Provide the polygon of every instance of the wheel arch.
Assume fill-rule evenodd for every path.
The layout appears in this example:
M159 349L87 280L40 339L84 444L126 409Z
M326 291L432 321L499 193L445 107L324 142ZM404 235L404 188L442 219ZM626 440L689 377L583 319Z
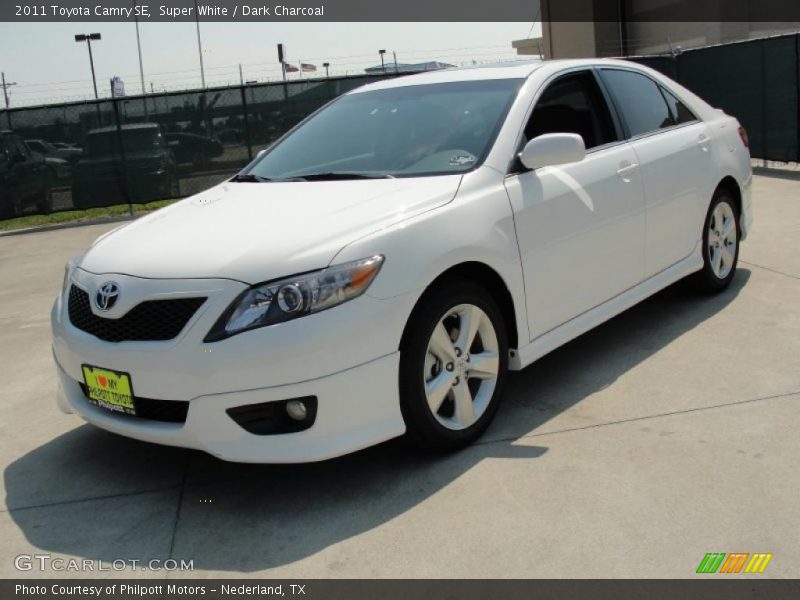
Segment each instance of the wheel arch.
M505 324L508 338L509 348L515 349L519 347L519 327L513 297L505 281L496 270L485 263L477 261L468 261L451 266L441 273L429 283L417 300L406 323L401 340L401 347L405 340L415 313L429 294L443 286L449 280L460 278L476 282L484 288L490 294L500 310Z
M717 185L714 191L714 195L720 190L728 191L733 197L733 198L736 203L735 207L739 216L741 217L743 209L742 202L742 193L741 188L737 180L732 175L725 175ZM709 205L714 196L712 195L712 199L709 199Z

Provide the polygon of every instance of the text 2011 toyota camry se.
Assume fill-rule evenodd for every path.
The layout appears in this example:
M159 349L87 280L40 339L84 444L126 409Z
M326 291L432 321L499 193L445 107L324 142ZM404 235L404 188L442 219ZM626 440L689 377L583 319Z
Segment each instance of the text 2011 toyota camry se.
M747 137L738 122L662 75L624 61L572 60L450 70L379 81L341 96L299 124L232 179L104 235L66 267L63 288L52 309L53 347L59 381L58 404L101 428L142 440L203 450L228 461L293 462L332 458L403 434L431 449L454 449L478 438L497 412L508 369L518 369L672 283L689 275L706 291L724 291L735 275L739 245L751 228L751 170Z

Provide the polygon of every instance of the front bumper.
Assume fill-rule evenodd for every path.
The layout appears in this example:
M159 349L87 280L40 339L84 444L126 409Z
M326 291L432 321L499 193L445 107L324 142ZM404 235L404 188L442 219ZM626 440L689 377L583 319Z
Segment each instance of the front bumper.
M58 373L58 405L66 412L73 412L103 429L140 440L202 450L224 460L243 462L305 462L335 457L400 435L406 430L399 407L398 385L399 341L414 298L403 296L382 300L365 295L333 309L277 325L243 333L209 345L201 341L226 306L246 287L242 283L224 280L149 280L117 274L94 275L76 268L71 280L91 294L110 277L121 286L121 312L146 299L202 294L208 299L174 340L163 342L105 342L73 326L68 320L66 303L60 295L52 310L53 351ZM83 363L129 373L136 397L189 402L184 423L172 423L113 413L89 403L81 389ZM309 429L292 433L257 435L246 431L225 412L229 408L301 397L316 396L318 400L316 419Z
M124 436L149 442L201 450L225 461L268 463L291 463L324 460L370 446L403 434L405 427L399 409L397 386L398 352L323 378L295 384L228 393L200 396L190 400L186 423L171 423L141 419L111 412L89 403L77 381L71 378L57 362L58 381L57 403L64 412L75 412L88 422L101 428ZM268 435L250 434L241 427L225 412L228 408L251 404L289 399L316 394L319 401L316 420L311 428L295 433Z

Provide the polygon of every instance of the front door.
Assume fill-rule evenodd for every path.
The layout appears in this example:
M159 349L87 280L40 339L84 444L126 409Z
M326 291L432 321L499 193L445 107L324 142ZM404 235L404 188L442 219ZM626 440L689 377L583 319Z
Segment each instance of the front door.
M643 192L636 154L612 121L610 112L592 71L588 70L563 75L548 85L535 106L525 130L525 140L546 133L577 133L583 137L588 154L581 162L508 175L505 181L513 210L525 281L527 309L533 339L608 300L639 283L643 279L645 220Z

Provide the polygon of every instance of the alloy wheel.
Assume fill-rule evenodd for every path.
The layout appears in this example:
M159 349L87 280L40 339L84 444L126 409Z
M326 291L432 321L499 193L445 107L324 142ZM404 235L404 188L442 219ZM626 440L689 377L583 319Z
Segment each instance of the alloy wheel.
M462 304L449 309L439 321L433 331L427 347L423 377L428 408L439 423L446 428L452 430L466 429L475 423L488 408L497 383L500 364L497 334L491 320L481 308L471 304Z
M715 276L720 279L725 279L729 274L735 263L738 238L735 215L730 205L723 201L716 205L709 223L707 248L709 263Z

